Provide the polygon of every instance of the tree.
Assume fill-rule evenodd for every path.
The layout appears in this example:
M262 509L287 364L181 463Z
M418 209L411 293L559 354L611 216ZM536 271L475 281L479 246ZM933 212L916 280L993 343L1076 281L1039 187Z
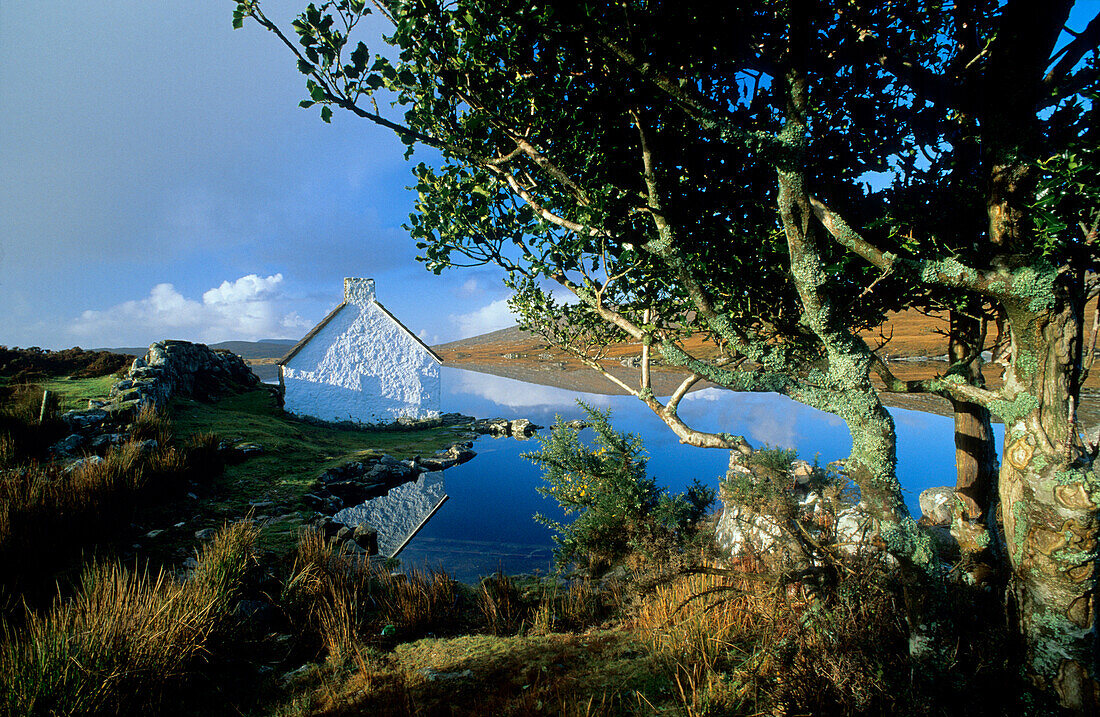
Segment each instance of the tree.
M350 40L367 6L360 0L335 0L307 8L294 24L297 44L264 15L257 2L238 2L235 23L252 17L294 51L311 97L327 122L335 106L392 129L410 146L435 147L443 159L414 169L420 198L409 226L430 269L489 262L506 269L524 322L601 371L600 346L611 338L630 338L643 344L643 366L638 387L607 375L646 403L686 444L739 450L742 438L698 431L681 421L676 406L701 377L737 390L776 391L844 418L854 445L846 465L885 542L914 580L936 580L931 544L905 511L896 477L895 428L870 378L876 373L892 391L937 393L968 411L990 411L1007 424L999 496L1017 614L1035 679L1073 709L1086 710L1097 703L1096 576L1100 483L1093 469L1096 456L1078 438L1075 411L1086 369L1084 304L1096 294L1097 185L1092 100L1098 88L1099 17L1056 51L1073 2L961 0L950 6L915 0L892 3L731 2L720 8L641 0L615 4L413 0L375 5L393 24L394 62ZM935 380L900 382L855 330L877 325L886 309L941 305L955 310L954 365ZM1003 320L1003 389L983 388L972 320L988 313ZM654 352L692 376L664 403L650 390L648 366ZM960 518L980 524L983 497L964 495ZM556 302L546 285L565 287L576 303ZM706 351L686 349L693 333L706 337ZM915 645L929 627L915 617ZM392 112L378 108L377 97L393 99Z

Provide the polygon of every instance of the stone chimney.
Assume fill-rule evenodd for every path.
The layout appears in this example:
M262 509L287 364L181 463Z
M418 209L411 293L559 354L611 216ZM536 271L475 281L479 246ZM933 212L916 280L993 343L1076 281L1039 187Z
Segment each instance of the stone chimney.
M374 301L375 297L375 287L373 279L365 278L358 278L346 277L344 280L344 299L345 303L359 306L364 306Z

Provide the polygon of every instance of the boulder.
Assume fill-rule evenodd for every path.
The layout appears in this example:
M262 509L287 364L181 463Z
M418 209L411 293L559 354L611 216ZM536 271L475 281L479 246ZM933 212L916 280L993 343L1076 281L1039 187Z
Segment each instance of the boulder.
M87 442L87 438L79 433L72 433L67 437L56 443L51 446L51 452L58 456L67 457L76 455Z
M81 432L100 427L108 418L107 412L99 409L93 409L82 411L68 411L61 416L62 421L66 423L70 430L74 432Z
M952 487L944 486L927 488L919 494L919 504L923 515L931 525L951 525L955 501L955 491Z
M511 422L511 434L517 438L526 438L531 436L542 427L533 423L527 419L517 419Z
M364 549L369 555L376 555L378 552L378 533L376 529L368 524L362 523L354 527L351 540L360 547Z
M65 469L65 473L70 473L85 467L86 466L95 465L104 462L103 458L97 455L93 455L78 459L69 464Z
M814 468L809 462L800 459L792 462L790 471L793 481L796 486L804 486L809 485L814 473Z

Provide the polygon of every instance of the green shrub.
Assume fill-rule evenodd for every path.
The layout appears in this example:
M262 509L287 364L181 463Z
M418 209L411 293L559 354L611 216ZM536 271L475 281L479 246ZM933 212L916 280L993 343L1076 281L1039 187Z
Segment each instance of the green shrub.
M548 438L539 438L542 450L523 456L543 467L545 485L538 488L539 492L556 500L567 514L577 514L577 518L569 523L558 522L537 514L535 519L555 530L555 558L560 569L575 563L597 573L621 562L632 553L651 553L655 546L674 550L685 545L695 525L713 502L715 493L696 480L685 494L670 496L647 474L641 439L633 434L616 432L610 424L610 411L600 412L580 402L596 435L596 449L581 443L578 430L565 425L559 417Z

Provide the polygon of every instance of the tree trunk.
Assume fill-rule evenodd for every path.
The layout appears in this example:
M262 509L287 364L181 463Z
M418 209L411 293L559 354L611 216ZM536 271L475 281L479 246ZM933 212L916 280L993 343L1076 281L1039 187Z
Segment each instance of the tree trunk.
M1005 302L1011 325L1012 365L1006 377L1007 400L991 407L1006 421L1006 435L1000 478L1000 494L1006 546L1013 572L1012 594L1029 656L1028 668L1038 686L1054 692L1065 707L1080 713L1095 714L1100 705L1100 686L1097 681L1097 543L1100 512L1100 483L1091 458L1082 452L1072 413L1080 355L1080 311L1064 295L1052 300L1049 311L1033 310L1034 301Z
M976 403L951 398L954 420L954 437L956 449L956 497L951 530L967 560L969 574L974 584L989 585L998 571L1001 554L994 516L997 493L997 459L989 409ZM970 384L984 388L980 354L983 348L985 334L979 314L982 307L973 301L967 313L951 310L950 318L948 357L952 364L969 360L965 368L965 377Z

